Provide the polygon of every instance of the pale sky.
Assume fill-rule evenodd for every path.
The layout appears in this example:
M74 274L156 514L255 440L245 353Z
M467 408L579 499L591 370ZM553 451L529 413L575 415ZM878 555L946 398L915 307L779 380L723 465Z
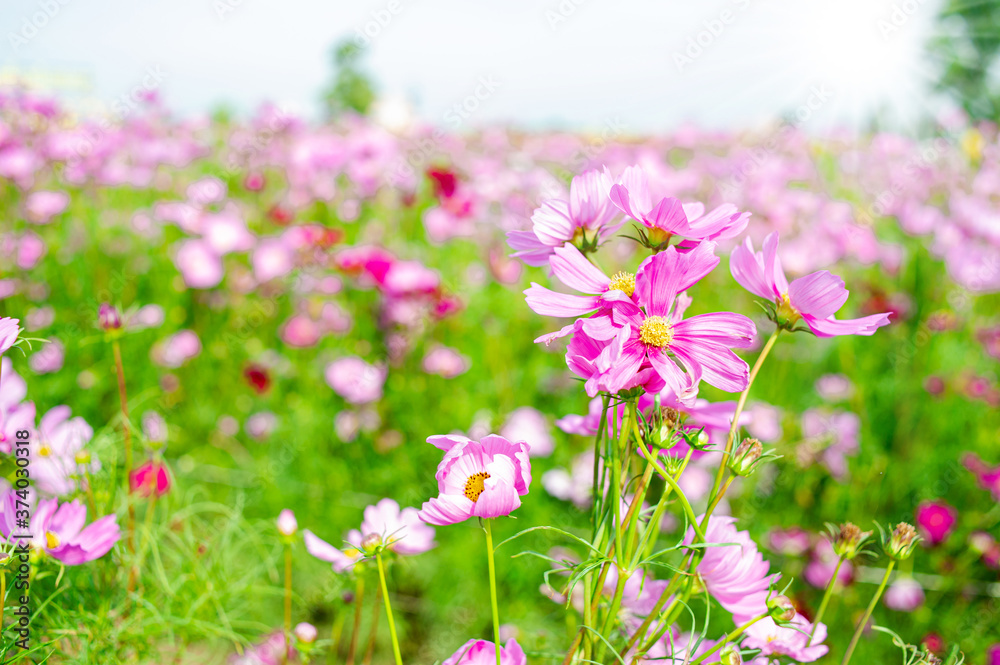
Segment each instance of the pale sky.
M666 130L686 121L717 128L748 127L800 108L806 127L857 126L877 110L904 127L931 109L927 89L932 79L921 53L941 0L876 0L660 0L504 0L335 0L5 0L0 20L0 71L70 76L70 82L90 89L77 95L108 102L153 78L168 106L183 114L204 112L224 103L244 114L266 100L316 115L320 91L331 76L331 46L368 28L367 67L384 96L410 101L421 118L447 125L456 103L475 108L466 121L469 125L511 121L526 127L599 128L611 121L632 131Z

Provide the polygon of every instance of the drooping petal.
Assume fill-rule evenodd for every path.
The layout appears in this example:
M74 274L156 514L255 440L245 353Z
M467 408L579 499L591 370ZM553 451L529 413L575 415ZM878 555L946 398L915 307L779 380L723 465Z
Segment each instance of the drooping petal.
M475 503L472 515L486 519L509 515L521 505L521 501L516 491L512 485L492 477L486 479L484 489Z
M746 388L749 378L749 369L748 364L725 346L704 338L678 340L676 336L669 349L682 360L694 361L701 370L701 378L708 383L727 392L741 392Z
M596 296L581 296L560 293L552 291L533 282L530 288L526 289L524 292L528 306L539 315L567 318L587 315L599 308L601 300Z
M878 328L889 324L889 313L882 313L856 319L839 320L832 317L822 319L807 315L803 315L803 320L813 333L818 337L831 337L843 335L856 335L871 336Z
M699 339L709 340L729 347L748 348L752 346L757 331L754 322L744 315L727 312L718 312L697 315L678 322L674 326L674 340L686 340L696 344Z
M463 495L449 495L445 494L431 499L424 503L419 514L422 521L428 524L441 526L458 523L472 517L475 504L469 499Z

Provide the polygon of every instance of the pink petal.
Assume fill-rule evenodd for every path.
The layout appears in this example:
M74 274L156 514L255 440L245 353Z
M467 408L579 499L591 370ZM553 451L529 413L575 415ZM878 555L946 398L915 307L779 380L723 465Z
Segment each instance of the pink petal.
M843 280L827 271L818 271L797 279L790 283L788 292L790 303L800 313L823 319L831 316L841 308L848 298L849 292L845 289Z

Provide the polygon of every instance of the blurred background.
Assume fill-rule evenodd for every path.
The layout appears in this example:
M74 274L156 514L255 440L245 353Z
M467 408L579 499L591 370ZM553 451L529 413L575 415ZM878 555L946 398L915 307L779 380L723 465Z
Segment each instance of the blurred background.
M86 499L91 514L139 515L140 601L126 617L125 544L88 566L60 569L43 557L36 593L55 600L39 610L37 624L55 663L106 663L108 652L141 663L235 663L235 654L265 653L281 635L284 549L274 522L282 508L335 546L383 496L416 507L433 494L439 451L423 442L431 433L499 431L541 443L532 461L536 482L517 519L498 524L498 539L532 524L554 524L587 533L591 439L558 427L561 418L588 413L588 400L557 349L531 342L560 324L530 312L521 293L533 280L551 286L547 270L511 259L506 232L527 230L541 201L567 196L574 175L606 165L615 175L638 163L672 196L753 212L747 235L759 246L769 231L781 232L782 260L791 277L830 268L852 291L841 318L891 311L892 323L873 337L784 336L753 388L753 433L783 458L734 488L730 511L788 581L800 612L813 616L834 570L823 524L914 521L928 540L893 580L893 594L874 614L878 623L943 655L960 645L974 665L1000 663L1000 456L1000 145L995 124L1000 116L1000 2L973 0L712 1L554 0L531 2L248 0L3 0L0 31L0 311L49 344L4 356L0 416L72 412L93 475L62 488L61 500ZM434 552L393 561L391 574L404 651L412 662L439 663L469 638L491 635L479 525L439 528ZM388 634L371 589L360 603L354 576L335 574L296 542L294 616L321 629L325 662L345 662L352 618L364 608L359 659L390 663ZM500 563L507 627L536 662L560 662L576 627L557 589L542 585L547 561L504 556ZM164 469L170 487L154 501L126 490L117 370L97 313L104 302L122 311L121 351L139 463ZM827 614L834 662L885 571L884 556L842 571L843 589ZM756 317L759 332L771 326L725 267L731 243L718 247L724 263L694 292L694 312L732 310ZM619 238L600 257L607 270L634 271L644 252ZM855 662L899 662L899 648L874 632L863 639ZM537 533L508 548L560 554L567 540ZM340 382L337 364L362 360L359 376ZM728 615L712 611L712 635L732 629ZM675 514L660 542L677 539L682 523ZM715 402L733 397L706 386L700 395ZM706 463L688 477L711 477Z
M997 77L990 67L997 48L996 3L931 0L848 0L832 3L779 0L714 0L700 3L640 1L563 0L493 3L452 0L367 0L353 3L298 0L270 4L259 0L187 0L135 3L124 0L6 0L0 23L6 44L0 57L2 81L21 80L69 99L80 110L106 109L150 77L171 108L185 114L226 111L245 115L265 100L314 119L326 113L330 89L360 75L382 102L379 109L388 122L400 122L411 114L436 124L481 124L502 121L524 127L592 129L617 121L633 132L663 131L691 121L708 128L748 127L782 114L795 112L816 89L828 98L804 122L810 128L885 126L911 128L949 108L949 94L977 116L993 112ZM483 98L469 117L454 117L454 107L475 94ZM355 45L357 53L344 53L345 45Z

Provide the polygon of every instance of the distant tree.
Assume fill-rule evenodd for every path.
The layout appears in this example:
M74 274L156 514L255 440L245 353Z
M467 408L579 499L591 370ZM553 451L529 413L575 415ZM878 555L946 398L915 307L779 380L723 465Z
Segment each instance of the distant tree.
M931 52L940 60L940 78L938 87L956 100L973 120L1000 120L1000 84L997 77L996 65L1000 44L1000 3L996 0L947 0L939 16L940 34L931 41Z
M362 115L367 114L376 97L374 87L367 72L359 65L365 51L352 41L346 40L338 44L334 49L333 57L335 69L334 80L324 93L323 99L328 116L332 117L348 111L352 111Z

